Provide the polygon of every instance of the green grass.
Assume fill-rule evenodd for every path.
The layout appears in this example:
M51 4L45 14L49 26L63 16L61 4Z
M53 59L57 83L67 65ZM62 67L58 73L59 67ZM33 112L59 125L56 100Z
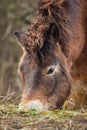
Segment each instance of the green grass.
M49 111L45 111L39 112L34 109L30 110L27 112L20 112L18 111L18 107L19 106L10 104L6 105L2 104L0 106L0 117L4 117L2 118L6 117L4 118L16 117L16 118L20 116L21 117L28 118L26 117L31 117L33 121L34 119L35 121L35 117L37 120L44 117L44 118L47 117L45 118L49 117L48 118L56 119L69 118L79 115L85 115L83 114L87 115L87 114L85 111L84 113L80 111L69 111L64 108L60 110Z

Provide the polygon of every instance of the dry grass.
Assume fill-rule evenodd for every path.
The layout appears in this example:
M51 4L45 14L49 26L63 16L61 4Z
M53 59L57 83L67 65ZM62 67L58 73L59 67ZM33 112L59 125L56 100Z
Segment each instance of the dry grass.
M34 109L24 113L25 112L19 112L18 109L18 105L6 103L1 101L0 106L0 130L19 130L17 129L24 130L34 130L35 127L38 130L54 130L55 127L55 130L59 130L60 127L60 130L81 130L86 130L87 128L87 114L86 110L83 109L78 111L69 111L64 108L62 110L48 111L39 112L35 110ZM5 101L4 99L3 101ZM77 129L74 129L75 128Z

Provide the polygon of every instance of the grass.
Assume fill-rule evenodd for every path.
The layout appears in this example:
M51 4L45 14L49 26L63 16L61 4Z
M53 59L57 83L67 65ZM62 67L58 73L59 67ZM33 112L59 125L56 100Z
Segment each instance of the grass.
M64 108L62 110L46 111L39 112L35 110L34 109L27 112L20 112L18 111L18 107L17 105L7 104L2 104L1 102L0 107L0 128L3 128L1 129L0 130L4 130L2 129L7 126L8 127L12 130L15 130L20 129L24 127L32 126L42 124L46 124L46 127L55 124L55 125L59 123L59 122L63 122L62 123L68 120L69 121L74 118L77 117L87 117L87 112L77 111L69 111Z

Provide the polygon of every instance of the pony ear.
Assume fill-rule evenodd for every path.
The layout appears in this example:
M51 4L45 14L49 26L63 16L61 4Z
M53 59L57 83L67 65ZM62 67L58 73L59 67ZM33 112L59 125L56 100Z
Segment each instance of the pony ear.
M24 47L28 46L27 41L26 43L26 38L25 38L23 33L17 32L14 33L18 41L18 43L19 45Z
M18 32L17 32L14 33L19 43L21 42L20 39L21 41L22 33Z
M18 44L22 47L24 47L27 51L29 48L29 46L26 35L22 33L18 32L16 32L14 33L18 41Z
M51 38L52 36L56 43L59 37L59 31L57 25L54 23L50 23L50 26L48 32L48 34Z

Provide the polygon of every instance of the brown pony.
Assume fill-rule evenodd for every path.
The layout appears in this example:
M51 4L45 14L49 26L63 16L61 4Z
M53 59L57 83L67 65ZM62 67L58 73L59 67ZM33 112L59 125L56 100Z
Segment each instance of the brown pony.
M20 61L19 66L19 71L22 77L24 84L22 99L20 104L19 107L20 110L27 110L35 108L35 109L39 110L43 110L59 108L62 106L66 99L68 99L68 102L75 107L82 107L86 105L87 105L87 1L85 0L41 0L39 4L38 15L35 21L30 25L28 29L24 34L17 32L14 34L17 36L19 43L23 50L23 55Z

